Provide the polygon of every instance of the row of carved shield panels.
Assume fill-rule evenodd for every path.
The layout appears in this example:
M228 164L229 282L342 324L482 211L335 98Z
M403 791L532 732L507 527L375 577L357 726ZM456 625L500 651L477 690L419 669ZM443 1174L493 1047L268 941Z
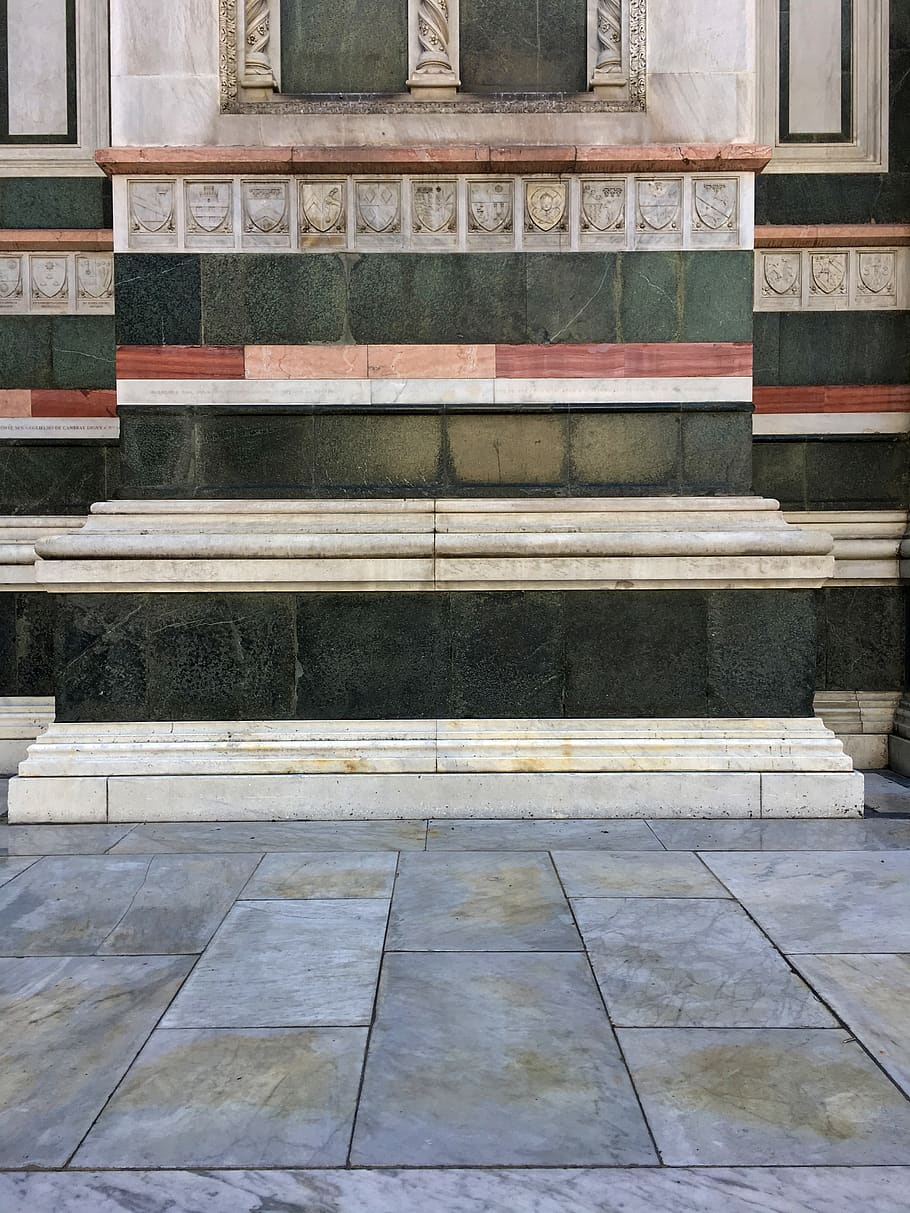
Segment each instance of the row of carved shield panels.
M0 257L0 314L55 313L70 314L85 313L113 313L113 255L109 253L94 253L58 254L43 252L8 253Z
M896 309L910 305L910 249L855 248L851 249L778 249L760 250L756 253L755 306L760 311Z
M436 247L565 247L599 245L606 247L737 247L741 241L739 177L631 176L536 178L413 177L266 179L179 179L131 180L126 183L127 247L233 249L237 248ZM118 230L118 248L124 244L122 231Z

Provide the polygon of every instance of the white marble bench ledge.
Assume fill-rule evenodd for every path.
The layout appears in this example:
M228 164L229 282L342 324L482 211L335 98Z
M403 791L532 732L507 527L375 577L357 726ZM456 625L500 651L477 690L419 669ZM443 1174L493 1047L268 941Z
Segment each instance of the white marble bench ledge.
M833 536L834 545L835 573L830 584L835 586L853 584L876 585L898 584L901 580L900 563L901 545L908 533L908 511L853 510L849 511L788 511L782 512L786 522L810 531L817 531Z
M820 528L804 529L787 522L775 501L751 497L688 498L462 499L411 501L193 502L107 502L94 507L82 531L37 541L36 582L62 592L183 592L226 589L238 591L401 590L564 588L815 588L834 574L833 538Z
M82 528L85 521L85 516L56 515L0 515L0 589L12 586L34 585L35 541Z

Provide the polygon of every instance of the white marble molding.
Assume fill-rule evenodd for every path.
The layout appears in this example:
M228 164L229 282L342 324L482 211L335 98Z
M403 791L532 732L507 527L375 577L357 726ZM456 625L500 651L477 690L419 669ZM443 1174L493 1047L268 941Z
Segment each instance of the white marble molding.
M18 589L23 586L35 587L34 569L35 557L34 544L38 539L47 538L77 529L83 525L85 520L83 516L58 515L34 516L0 515L0 589Z
M888 753L889 760L887 764L893 770L903 775L910 776L910 695L904 694L900 698L894 718L893 731L889 738Z
M533 589L817 588L834 575L833 538L818 528L806 529L787 523L776 501L752 497L679 498L622 498L263 501L113 501L96 504L82 529L36 542L35 582L48 591L93 593L233 591Z
M754 177L753 173L695 173L591 175L378 175L258 176L203 174L180 176L113 176L115 251L321 252L348 251L453 252L750 249L754 248Z
M908 511L853 510L849 511L824 510L820 511L783 511L787 522L805 529L831 535L834 541L834 575L827 585L838 586L855 584L872 585L895 585L901 582L900 558L901 546L908 532Z
M852 816L862 812L863 784L839 742L819 719L801 720L497 720L222 722L173 722L130 724L54 724L32 744L9 793L10 821L156 821L456 817L667 817Z
M845 311L906 310L910 305L910 247L835 248L780 248L760 249L755 251L754 311Z
M0 776L13 775L26 756L28 746L55 720L55 701L53 697L17 696L0 696Z
M48 251L38 252L16 252L0 253L0 316L12 314L114 314L114 277L113 254L101 252L56 253Z
M901 696L901 691L835 691L816 691L814 705L815 713L838 738L857 769L880 769L888 766L889 737L894 725L895 715Z
M860 412L840 412L754 413L752 420L753 436L773 436L800 435L910 433L910 412L898 411L885 411L879 412L864 411Z

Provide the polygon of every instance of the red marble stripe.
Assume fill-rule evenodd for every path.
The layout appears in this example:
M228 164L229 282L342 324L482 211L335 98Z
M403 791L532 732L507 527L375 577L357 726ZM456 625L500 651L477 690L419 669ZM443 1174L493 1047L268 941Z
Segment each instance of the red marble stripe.
M36 417L83 417L116 416L116 390L43 390L33 389L31 393L31 416Z
M535 345L501 345L496 347L496 375L500 378L623 378L749 376L752 372L752 345L747 343L630 343L625 344Z
M795 387L754 387L753 402L756 413L779 414L857 412L910 412L910 386L877 385L867 386L814 385Z
M117 378L123 379L244 379L244 347L207 346L119 346L116 357Z
M827 225L770 225L756 226L754 234L755 248L782 247L786 248L811 247L858 247L905 246L910 244L910 224L831 224Z

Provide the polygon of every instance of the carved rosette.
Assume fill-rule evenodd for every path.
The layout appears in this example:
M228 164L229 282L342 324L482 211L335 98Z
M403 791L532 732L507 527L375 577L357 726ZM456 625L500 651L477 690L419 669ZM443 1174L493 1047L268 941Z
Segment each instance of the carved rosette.
M271 0L245 0L245 28L243 74L241 83L245 88L274 89L276 85L270 58L270 38Z

